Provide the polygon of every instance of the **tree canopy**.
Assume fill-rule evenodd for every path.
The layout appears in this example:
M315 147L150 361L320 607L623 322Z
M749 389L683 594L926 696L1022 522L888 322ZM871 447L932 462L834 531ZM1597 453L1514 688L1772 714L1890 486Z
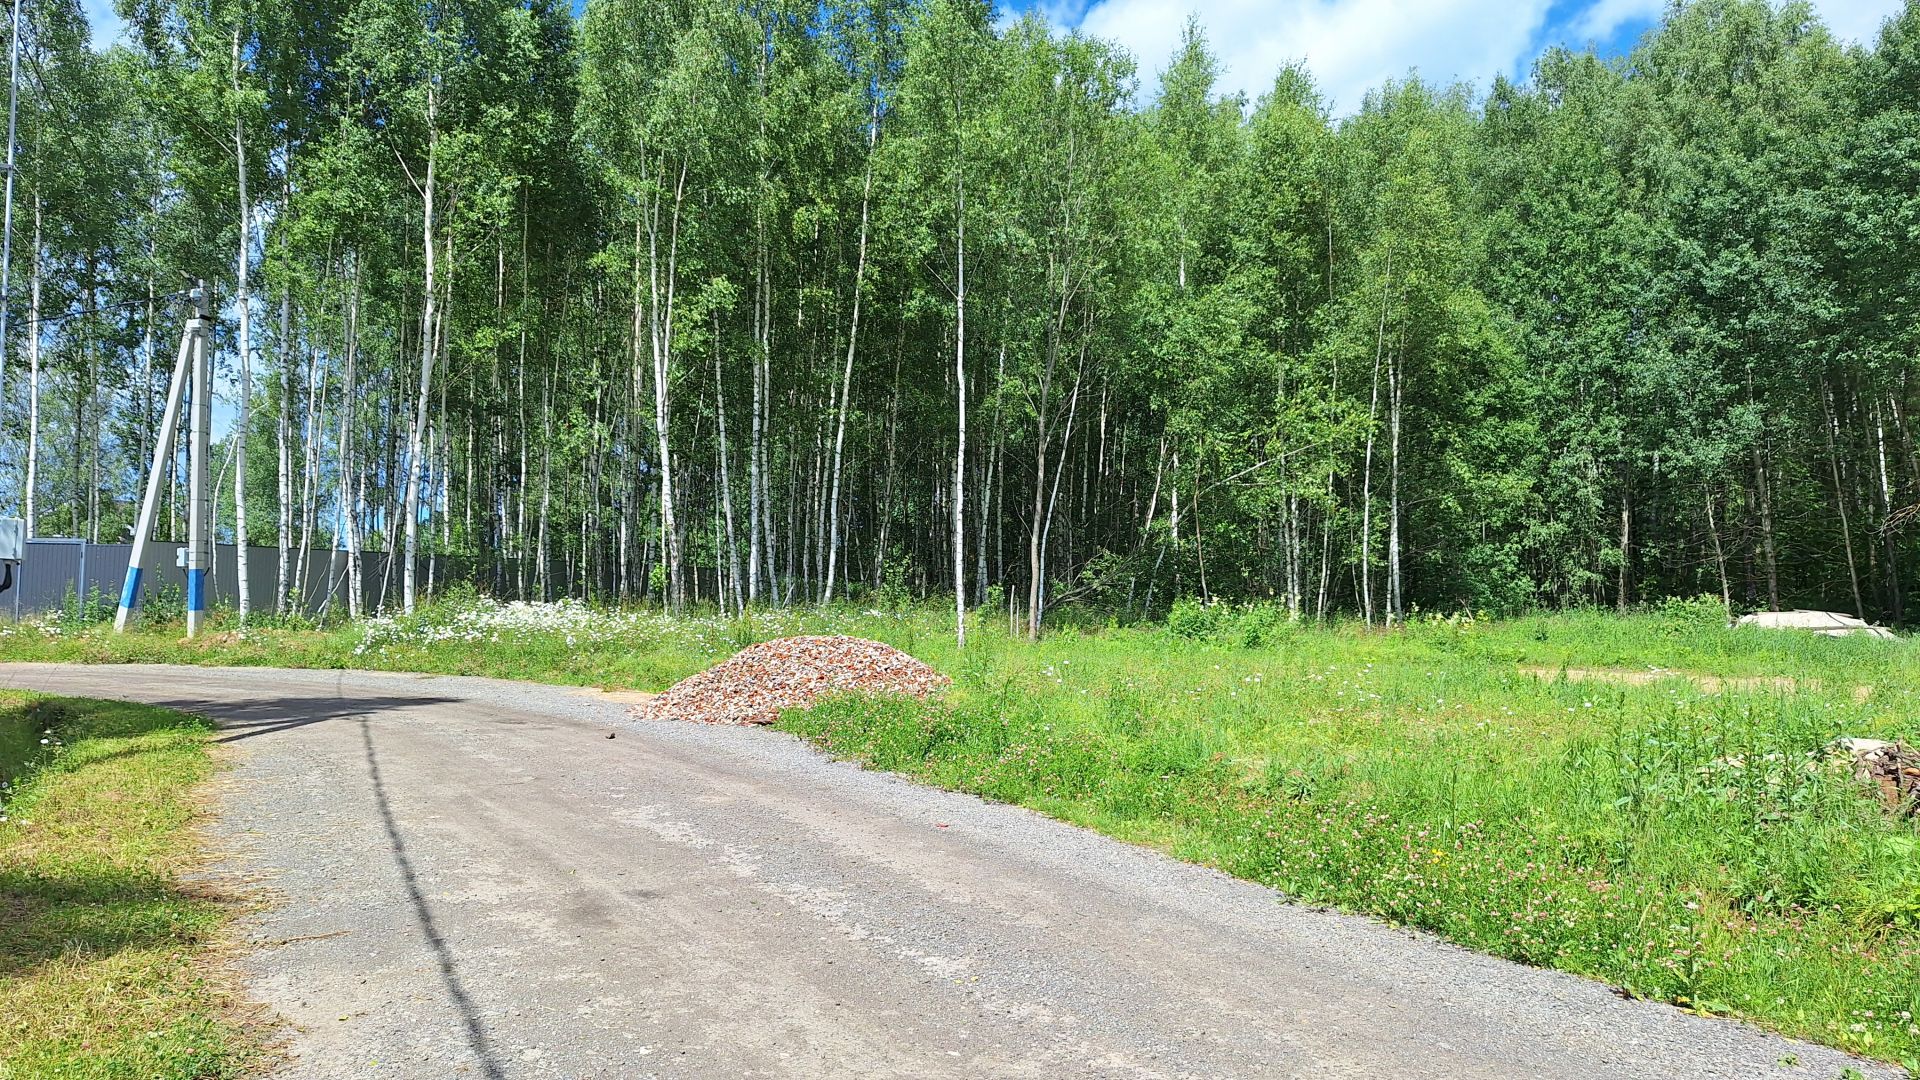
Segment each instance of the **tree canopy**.
M76 0L25 0L12 326L0 372L0 496L40 534L123 540L131 529L186 281L209 278L225 300L219 339L233 434L222 448L222 536L281 546L283 568L310 549L409 551L404 597L459 580L502 594L722 604L800 603L904 589L998 612L1037 635L1056 604L1138 618L1185 596L1274 602L1307 619L1610 604L1708 592L1736 607L1817 605L1902 621L1920 550L1906 510L1920 495L1920 0L1861 47L1837 43L1803 2L1683 1L1625 57L1550 50L1527 78L1473 89L1397 79L1336 117L1303 67L1282 69L1258 101L1224 94L1203 33L1191 24L1166 71L1144 72L1117 46L968 0L716 4L705 0L590 0L581 17L553 0L321 0L293 9L243 0L121 0L133 44L95 52ZM258 608L284 608L300 575L285 572Z

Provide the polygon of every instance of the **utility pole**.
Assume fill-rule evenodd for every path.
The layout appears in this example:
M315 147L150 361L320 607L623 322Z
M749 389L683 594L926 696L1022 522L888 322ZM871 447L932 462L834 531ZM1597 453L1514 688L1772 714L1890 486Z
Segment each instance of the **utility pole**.
M138 602L150 536L174 457L174 439L182 409L191 405L189 455L190 495L189 538L183 563L187 577L187 635L196 636L204 620L206 608L206 576L211 564L210 509L211 490L207 484L212 396L210 327L212 302L205 282L198 282L189 295L195 308L184 329L161 420L144 497L138 514L126 577L115 621L115 630L125 632Z
M212 393L212 354L209 329L212 310L208 284L198 281L192 295L195 311L186 331L193 341L192 410L190 416L189 477L189 532L186 553L186 634L190 639L199 633L207 613L207 577L212 564L211 511L212 492L208 472L210 449Z
M12 7L9 82L9 99L4 187L4 210L0 212L0 394L4 390L9 338L11 246L16 163L18 84L21 27L20 18L21 0L13 0Z

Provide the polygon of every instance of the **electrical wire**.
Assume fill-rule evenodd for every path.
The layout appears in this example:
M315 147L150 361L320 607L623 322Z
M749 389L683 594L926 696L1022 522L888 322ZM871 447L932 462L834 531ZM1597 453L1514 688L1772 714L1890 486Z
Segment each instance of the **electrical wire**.
M190 299L194 290L181 290L173 293L157 294L150 298L144 297L116 304L110 304L20 320L22 324L32 325L60 322L69 319L95 314L99 314L141 306L150 302L157 303L165 301Z

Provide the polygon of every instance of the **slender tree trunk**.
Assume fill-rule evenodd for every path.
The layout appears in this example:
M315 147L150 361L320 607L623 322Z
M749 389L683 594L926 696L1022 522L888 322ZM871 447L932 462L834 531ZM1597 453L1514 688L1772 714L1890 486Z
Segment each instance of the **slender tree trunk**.
M671 215L667 223L666 252L662 256L658 197L652 202L649 217L649 337L653 367L654 415L659 472L659 491L662 541L667 563L667 604L676 611L685 606L685 583L681 539L675 511L673 460L670 448L670 374L673 327L673 309L677 279L678 232L688 170L687 162L681 161L673 191Z
M1874 409L1879 505L1879 514L1882 524L1879 530L1882 546L1882 568L1887 605L1891 619L1896 625L1904 623L1903 597L1898 571L1897 548L1893 532L1886 527L1886 520L1893 511L1893 487L1889 472L1884 419L1877 400Z
M895 361L887 424L884 468L882 473L881 494L878 506L879 526L876 537L871 582L876 591L882 586L887 563L891 556L889 548L894 506L894 498L897 475L897 443L900 388L906 322L902 318L899 337L895 345Z
M33 255L30 273L30 297L28 343L29 389L28 434L23 498L25 535L30 538L36 535L40 418L41 364L41 344L43 336L41 317L43 246L42 241L42 200L37 187L34 196L34 226Z
M353 489L352 479L356 471L352 464L351 434L356 403L355 366L357 347L359 284L359 271L357 257L351 275L344 341L344 352L337 446L337 469L340 530L346 554L347 597L350 618L358 619L361 615L364 587L361 575L360 547L355 512L360 493Z
M992 445L989 450L985 474L980 490L979 528L976 551L976 603L985 606L989 579L988 532L1005 519L1005 502L995 496L998 491L1003 491L1004 483L996 490L996 479L1004 470L1002 455L1004 440L1003 410L1001 398L1004 391L1006 347L1003 342L998 351Z
M842 373L834 437L828 512L829 517L827 565L822 595L823 603L830 603L833 598L841 547L840 500L844 446L851 384L859 332L863 289L867 257L869 213L873 174L872 158L877 146L878 126L878 105L876 101L870 121L868 153L863 186L853 297L845 365Z
M1040 635L1047 599L1045 586L1046 576L1046 556L1049 548L1050 530L1057 504L1061 477L1066 469L1067 458L1072 440L1082 382L1081 371L1077 371L1070 395L1069 406L1058 457L1052 476L1051 487L1044 510L1035 503L1039 525L1032 551L1032 576L1028 621L1029 640L1037 641Z
M762 525L763 517L764 405L766 394L766 355L769 348L766 291L768 285L764 265L765 238L763 223L757 229L754 317L755 354L753 359L749 459L749 545L747 575L747 602L757 603L760 591L763 543Z
M300 514L294 587L303 605L308 599L308 586L312 547L320 498L320 441L324 435L323 419L328 405L327 381L318 348L308 352L306 387L307 417L302 423L302 456L298 502ZM332 560L330 555L328 574L332 574ZM330 599L331 587L328 598L322 600L323 607Z
M1050 446L1049 400L1051 385L1057 359L1059 323L1056 319L1053 333L1046 347L1046 358L1037 389L1036 426L1034 448L1034 473L1028 534L1028 584L1026 633L1029 640L1037 641L1040 635L1044 600L1043 536L1045 529L1045 499L1048 482L1048 453Z
M276 614L287 615L290 592L290 565L293 555L292 543L294 502L292 473L293 351L290 346L291 316L290 291L283 287L278 350L280 385L280 407L277 419L277 498L278 506L277 539L278 553L274 607ZM309 397L310 409L319 407ZM304 573L300 579L300 586L304 587Z
M1629 467L1623 463L1621 492L1619 541L1620 547L1620 564L1617 572L1615 604L1617 612L1625 614L1629 607L1632 558L1632 538L1633 504Z
M551 469L552 440L542 440L541 487L542 491L537 520L537 538L535 548L535 573L538 600L551 600L550 561L548 546L548 531L552 492ZM543 398L543 414L550 417L552 413L553 380L550 375Z
M420 373L415 415L410 429L403 511L404 523L403 610L411 614L416 604L415 586L418 522L423 466L422 458L435 352L437 288L436 275L436 178L438 139L436 91L430 85L427 93L427 118L429 130L428 155L423 192L423 228L424 270L422 315L420 326L419 367Z
M237 23L232 36L232 87L235 103L233 138L237 172L237 190L236 303L238 314L239 401L232 450L234 457L234 523L237 611L240 623L244 626L251 612L246 482L248 470L247 437L251 422L251 333L252 321L250 283L251 220L243 119L240 96L241 32Z
M1757 440L1752 450L1752 455L1760 517L1763 565L1767 585L1769 610L1780 611L1778 574L1771 492L1766 452Z
M726 410L721 372L719 315L717 309L713 314L714 378L719 460L719 483L729 571L733 584L732 599L735 610L744 611L745 598L742 593L741 559L737 543L729 471L730 448L726 428Z
M1862 595L1851 534L1846 494L1842 483L1835 437L1836 422L1830 386L1823 384L1821 390L1830 473L1834 487L1836 508L1839 516L1854 607L1854 614L1863 619L1867 617Z
M1730 582L1727 569L1727 562L1720 531L1715 516L1715 498L1712 486L1709 482L1705 491L1705 509L1712 545L1714 558L1724 606L1731 612L1733 606Z
M1401 526L1402 510L1400 498L1402 408L1404 384L1404 356L1397 353L1389 362L1390 406L1390 437L1389 495L1390 511L1388 549L1389 589L1388 624L1393 625L1404 623L1405 605L1403 588Z
M1391 275L1391 262L1389 257L1383 284L1365 447L1362 487L1361 554L1359 570L1363 623L1370 628L1373 624L1374 608L1371 578L1371 536L1372 480L1375 434L1378 419L1381 371L1385 349L1384 332L1387 320Z
M963 157L957 178L956 247L957 285L955 295L956 326L955 341L955 362L957 417L957 441L952 475L951 526L953 578L957 645L964 649L966 641L965 549L964 538L964 473L966 460L967 398L965 362L966 314L965 184Z

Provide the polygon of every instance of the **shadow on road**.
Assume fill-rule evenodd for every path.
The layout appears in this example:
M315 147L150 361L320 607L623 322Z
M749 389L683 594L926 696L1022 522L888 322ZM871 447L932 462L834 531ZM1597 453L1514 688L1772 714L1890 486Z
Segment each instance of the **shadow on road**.
M342 698L302 697L267 698L237 701L183 698L150 702L158 706L207 717L224 733L214 742L231 743L335 720L367 716L435 705L456 703L459 699L435 696L391 696Z
M358 721L370 778L378 810L409 900L434 958L451 1003L463 1026L466 1040L484 1075L491 1080L503 1080L505 1073L488 1037L484 1021L461 980L453 953L443 936L420 887L416 870L397 825L380 768L378 756L366 716L362 715Z

